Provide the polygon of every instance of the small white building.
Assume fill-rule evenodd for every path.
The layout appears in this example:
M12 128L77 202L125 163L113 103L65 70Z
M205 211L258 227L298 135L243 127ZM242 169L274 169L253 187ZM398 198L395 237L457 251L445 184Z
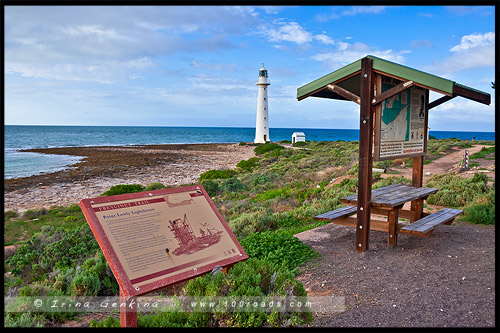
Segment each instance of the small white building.
M294 132L292 135L292 144L295 144L297 142L305 142L305 134L302 132Z

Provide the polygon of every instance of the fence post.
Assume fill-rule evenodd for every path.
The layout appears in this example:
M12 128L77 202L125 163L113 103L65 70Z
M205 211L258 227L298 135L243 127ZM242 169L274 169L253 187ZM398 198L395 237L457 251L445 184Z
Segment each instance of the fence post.
M465 150L465 169L467 170L469 167L469 151L467 150Z

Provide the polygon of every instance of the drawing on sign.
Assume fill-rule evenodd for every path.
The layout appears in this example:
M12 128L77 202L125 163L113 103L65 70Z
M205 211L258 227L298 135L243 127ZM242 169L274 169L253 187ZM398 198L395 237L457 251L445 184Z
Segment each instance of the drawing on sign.
M200 236L197 237L193 231L186 214L184 214L184 219L179 218L169 221L169 228L173 233L180 246L171 253L177 256L194 253L209 247L218 243L221 239L223 232L215 229L207 223L201 223L201 226L206 229L200 228L199 230Z
M409 141L410 107L410 94L408 90L405 90L388 99L383 102L383 106L381 128L381 137L383 141ZM382 91L388 90L392 87L391 85L383 84Z
M378 159L387 159L405 155L424 154L425 110L425 90L415 86L396 94L382 102L382 107L380 115L379 129L375 132L380 138L380 146ZM382 92L386 91L402 81L383 76L382 81Z

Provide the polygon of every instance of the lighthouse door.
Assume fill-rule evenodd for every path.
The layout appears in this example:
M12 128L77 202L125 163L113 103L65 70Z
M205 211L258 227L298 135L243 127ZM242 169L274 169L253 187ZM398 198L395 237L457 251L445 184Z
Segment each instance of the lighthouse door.
M267 137L264 133L264 142L268 141L267 140Z

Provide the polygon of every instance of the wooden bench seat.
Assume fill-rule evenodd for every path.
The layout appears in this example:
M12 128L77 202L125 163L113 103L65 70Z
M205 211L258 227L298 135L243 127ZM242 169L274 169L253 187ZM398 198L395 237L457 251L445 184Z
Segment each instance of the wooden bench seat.
M436 226L440 224L451 224L455 218L459 215L463 213L463 210L446 208L432 214L426 216L400 229L399 233L405 233L417 236L426 234L431 232L434 228Z
M321 214L313 218L317 220L332 221L355 214L357 210L357 206L342 206L341 208Z

